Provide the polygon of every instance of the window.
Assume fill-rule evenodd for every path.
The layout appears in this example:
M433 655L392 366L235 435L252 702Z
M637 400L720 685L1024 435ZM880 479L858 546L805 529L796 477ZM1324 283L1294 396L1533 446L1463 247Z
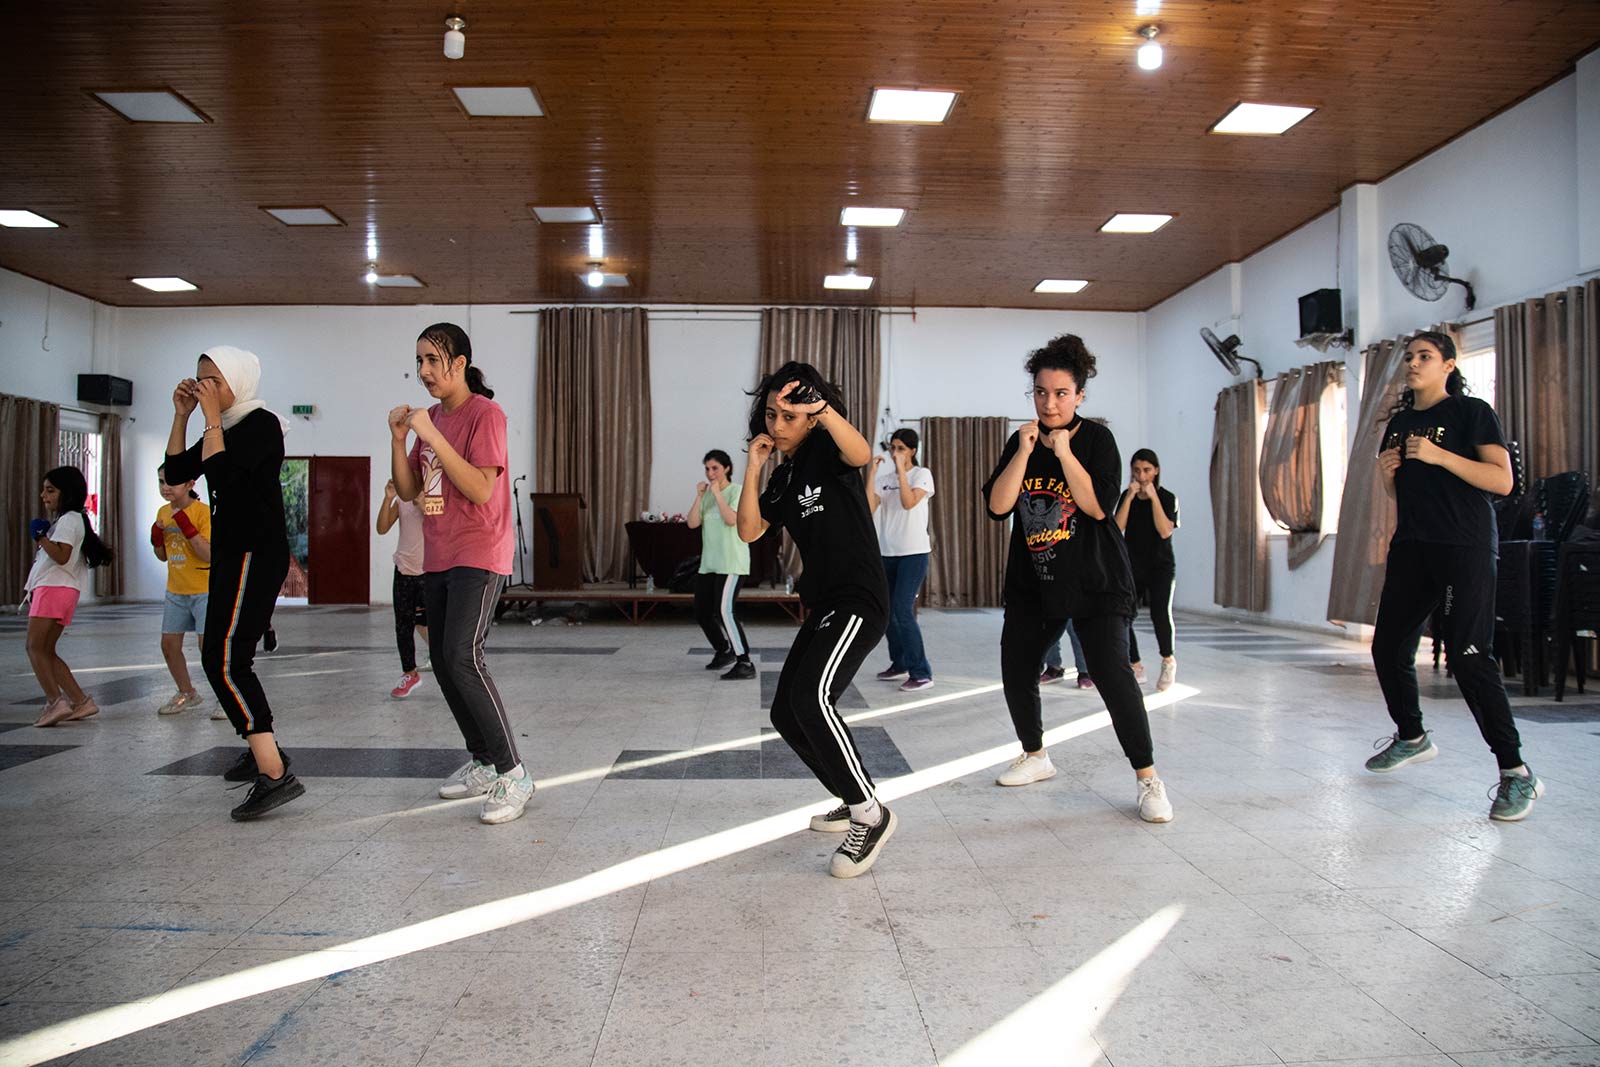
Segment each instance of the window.
M1494 406L1496 397L1496 358L1494 322L1490 319L1463 328L1460 335L1457 366L1467 384L1470 394Z
M58 465L77 467L84 475L88 491L85 509L94 527L99 530L101 524L99 510L101 475L101 435L93 429L94 422L92 417L71 418L72 413L62 411L59 435Z

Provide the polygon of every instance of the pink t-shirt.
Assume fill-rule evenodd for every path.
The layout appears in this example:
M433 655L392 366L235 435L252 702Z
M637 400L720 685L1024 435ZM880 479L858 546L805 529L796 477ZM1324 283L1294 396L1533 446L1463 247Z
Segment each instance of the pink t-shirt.
M424 548L423 515L419 501L398 501L398 516L397 523L399 531L397 548L393 555L395 566L402 575L415 577L424 574Z
M429 417L450 446L472 466L497 468L500 473L488 502L476 506L448 478L430 446L415 441L410 454L411 464L420 471L422 490L416 499L423 512L424 570L432 574L458 567L471 567L503 575L512 573L513 533L510 517L509 479L505 476L507 463L507 419L501 407L488 398L475 394L451 413L438 403L429 408Z

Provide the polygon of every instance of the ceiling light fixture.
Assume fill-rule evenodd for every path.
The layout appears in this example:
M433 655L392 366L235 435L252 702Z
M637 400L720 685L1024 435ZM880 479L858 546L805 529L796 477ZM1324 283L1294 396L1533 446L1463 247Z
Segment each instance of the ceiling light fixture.
M381 288L426 288L426 283L413 275L403 274L395 275L378 275L374 284Z
M544 111L533 89L528 86L458 86L451 89L462 109L471 117L514 117L523 118L544 116Z
M1141 17L1152 17L1158 14L1160 7L1160 0L1137 0L1136 5L1136 16Z
M592 288L600 288L606 283L606 276L601 262L590 262L589 270L584 277L585 283Z
M291 226L337 226L344 225L343 220L322 206L296 207L269 207L263 206L262 210L284 224Z
M179 277L145 277L129 279L135 284L154 292L179 292L197 290L197 286Z
M445 20L447 31L444 36L443 51L445 58L452 60L463 59L465 44L464 30L467 25L466 21L457 15L452 15Z
M1294 126L1314 112L1314 108L1306 107L1253 103L1240 103L1214 125L1209 132L1223 134L1268 136L1279 135Z
M591 226L588 236L588 255L591 260L602 260L605 255L605 244L602 226Z
M59 223L27 210L0 210L0 226L11 228L59 228Z
M852 265L842 274L827 275L824 279L824 287L828 289L853 290L865 290L870 289L874 281L873 277L857 273L856 268Z
M147 90L89 90L95 98L130 121L150 123L176 123L205 124L210 120L176 93L166 89Z
M1076 279L1047 279L1042 280L1033 288L1032 292L1042 294L1072 294L1080 292L1090 283L1086 280Z
M853 228L847 231L846 258L847 262L853 264L858 258L858 244L856 232Z
M370 285L376 285L379 280L379 276L377 272L375 263L369 263L364 278L365 282Z
M940 124L948 118L958 94L952 91L874 88L869 106L868 121L875 122L925 124Z
M597 210L591 206L548 206L530 205L530 210L539 222L547 224L574 223L593 224L601 221Z
M844 207L841 213L840 221L842 225L872 227L896 227L902 222L906 212L901 208L863 207Z
M1145 38L1145 43L1137 48L1136 57L1139 68L1146 71L1153 71L1162 67L1164 56L1163 47L1154 40L1160 31L1157 25L1151 24L1143 27L1138 31L1139 35Z
M1144 234L1152 233L1160 229L1172 220L1173 216L1169 214L1149 213L1118 213L1101 226L1100 232L1111 233Z

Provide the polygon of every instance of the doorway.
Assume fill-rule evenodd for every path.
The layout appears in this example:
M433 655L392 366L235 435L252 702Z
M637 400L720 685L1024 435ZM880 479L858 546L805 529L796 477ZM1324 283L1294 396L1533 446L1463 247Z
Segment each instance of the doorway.
M290 570L278 599L281 604L368 604L370 585L370 538L369 533L370 457L313 456L309 457L286 457L280 476L291 555Z

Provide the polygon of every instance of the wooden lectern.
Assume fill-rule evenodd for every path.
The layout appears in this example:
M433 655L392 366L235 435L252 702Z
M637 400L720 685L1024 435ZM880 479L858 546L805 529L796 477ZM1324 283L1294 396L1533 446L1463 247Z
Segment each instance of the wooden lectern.
M581 587L584 574L584 526L581 513L586 507L582 495L577 493L535 493L530 494L533 507L533 559L532 586L537 591L575 590Z

